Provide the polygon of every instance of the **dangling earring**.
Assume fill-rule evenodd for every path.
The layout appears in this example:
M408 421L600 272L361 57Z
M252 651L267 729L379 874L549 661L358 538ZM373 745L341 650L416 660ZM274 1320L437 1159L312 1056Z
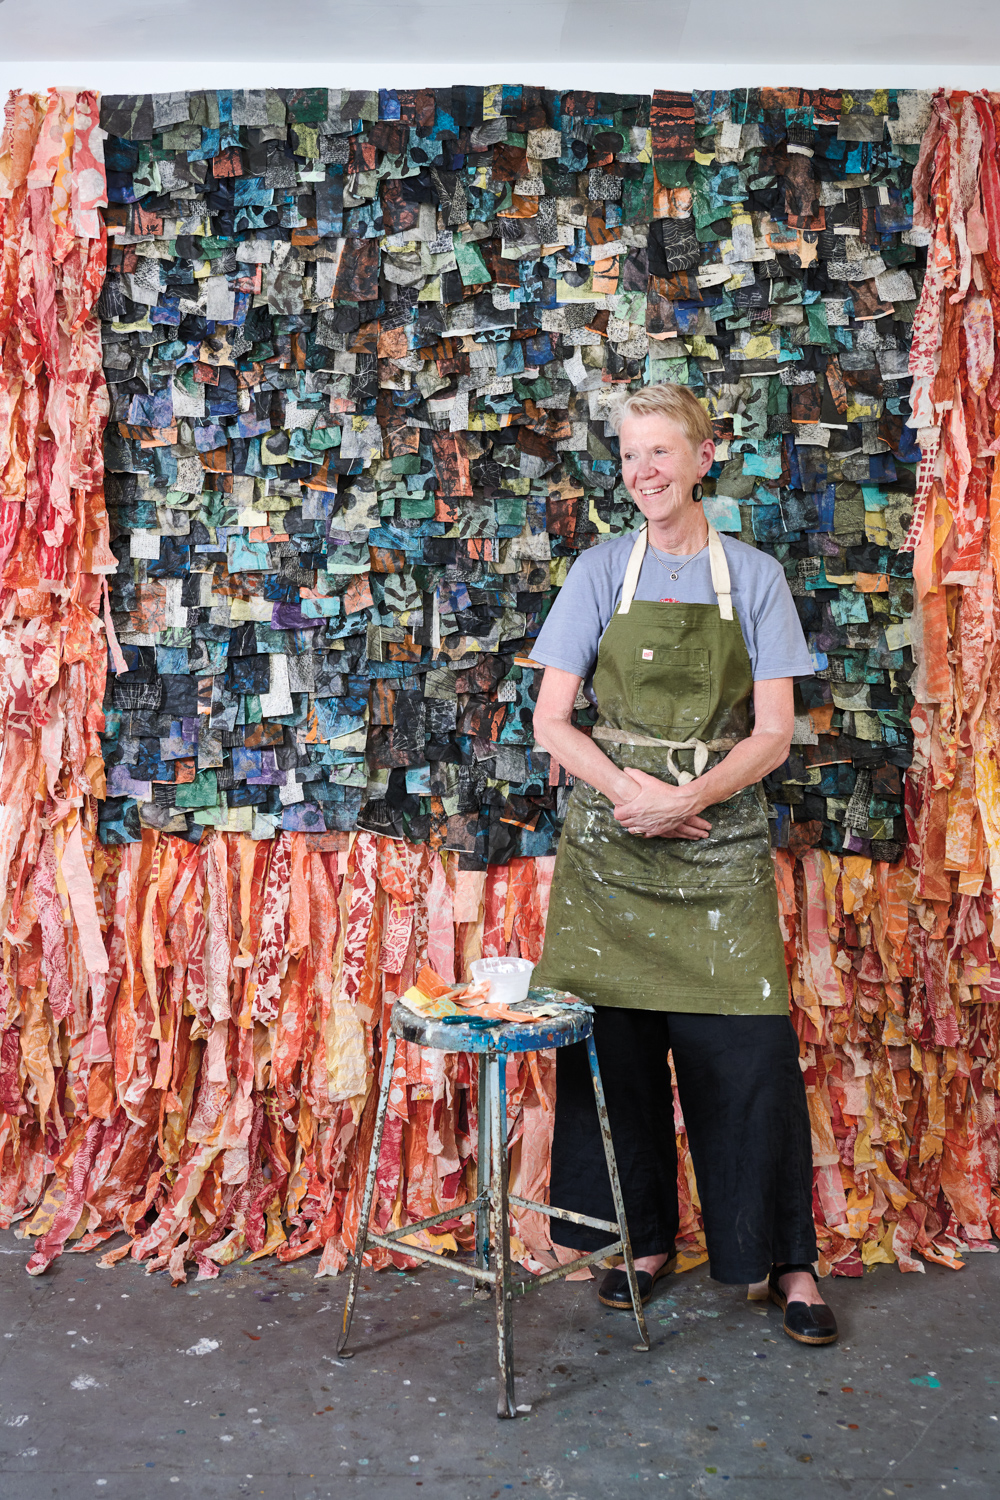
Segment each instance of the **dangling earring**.
M695 503L699 503L702 501L704 492L702 484L700 482L696 482L693 487L692 494L692 498Z

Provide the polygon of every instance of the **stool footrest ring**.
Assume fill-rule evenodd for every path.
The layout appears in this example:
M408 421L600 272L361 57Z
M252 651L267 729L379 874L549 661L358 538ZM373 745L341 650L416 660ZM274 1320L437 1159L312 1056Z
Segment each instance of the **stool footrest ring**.
M484 1191L457 1210L447 1210L435 1215L393 1230L385 1231L382 1237L389 1240L402 1238L443 1222L449 1222L466 1217L475 1212L482 1205L488 1202L488 1194Z
M398 1240L368 1232L367 1243L408 1255L425 1262L441 1265L477 1281L496 1283L496 1272L489 1268L470 1266L452 1257L407 1244L402 1243Z
M488 1203L488 1194L484 1191L456 1210L446 1210L438 1214L392 1230L384 1231L382 1237L388 1240L399 1240L440 1223L463 1219L473 1214L483 1205ZM587 1227L614 1233L620 1228L616 1223L561 1209L511 1194L508 1199L509 1205L523 1210L536 1212L551 1218L558 1218Z
M425 1262L439 1264L477 1281L496 1284L497 1274L493 1269L468 1265L450 1256L402 1243L396 1238L369 1232L367 1239L368 1243L404 1253ZM623 1242L619 1239L595 1251L513 1285L512 1290L523 1293L534 1288L562 1278L612 1255L621 1254L623 1250ZM401 1232L412 1232L416 1226L409 1226L408 1230Z
M599 1229L614 1233L619 1230L619 1225L614 1222L595 1218L522 1198L512 1194L508 1198L509 1203L520 1208L535 1211L549 1217L555 1217L588 1227Z
M578 1270L589 1266L608 1256L622 1254L624 1249L623 1240L619 1239L614 1242L596 1251L583 1256L571 1262L559 1266L538 1276L533 1276L531 1280L518 1283L517 1289L523 1292L562 1278Z

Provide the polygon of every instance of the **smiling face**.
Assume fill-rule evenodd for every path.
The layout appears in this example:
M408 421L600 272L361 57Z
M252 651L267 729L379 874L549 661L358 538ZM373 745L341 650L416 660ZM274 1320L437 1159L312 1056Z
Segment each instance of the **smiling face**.
M651 522L666 520L692 504L692 486L710 469L714 455L714 444L709 440L694 448L681 426L660 415L627 416L621 425L620 440L623 482L642 514Z

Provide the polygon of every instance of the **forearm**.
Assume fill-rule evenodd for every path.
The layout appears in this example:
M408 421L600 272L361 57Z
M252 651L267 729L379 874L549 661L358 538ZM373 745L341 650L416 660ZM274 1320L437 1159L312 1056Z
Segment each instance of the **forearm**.
M536 712L534 728L536 741L575 777L584 781L616 803L634 792L634 785L626 774L618 768L590 737L564 719L539 717Z
M761 731L741 740L716 766L685 788L693 794L695 812L725 800L743 788L754 784L782 763L787 758L789 747L788 738L782 733L771 731Z

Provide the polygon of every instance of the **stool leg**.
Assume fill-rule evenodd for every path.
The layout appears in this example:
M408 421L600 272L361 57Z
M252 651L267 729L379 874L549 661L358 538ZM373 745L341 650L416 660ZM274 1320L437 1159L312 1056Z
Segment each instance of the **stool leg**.
M586 1042L595 1098L620 1235L623 1246L623 1254L634 1314L642 1343L634 1346L637 1351L649 1352L650 1343L639 1292L609 1122L607 1110L594 1039L591 1034Z
M498 1416L502 1418L516 1417L513 1362L512 1311L512 1279L509 1236L508 1171L505 1070L506 1058L492 1053L487 1054L490 1073L491 1133L491 1184L490 1195L492 1262L496 1277L495 1285L498 1367Z
M393 1072L396 1041L394 1033L390 1029L387 1041L373 1139L368 1164L366 1180L347 1297L344 1308L342 1333L338 1346L338 1354L350 1358L354 1352L345 1351L350 1331L366 1245L389 1094Z
M476 1186L477 1196L489 1190L490 1176L489 1164L490 1158L491 1123L490 1088L490 1067L486 1057L481 1055L478 1060L478 1093L477 1112L478 1132ZM489 1263L490 1236L489 1207L488 1201L477 1207L475 1218L475 1246L474 1265L485 1269ZM474 1282L474 1296L484 1298L489 1296L488 1282Z

